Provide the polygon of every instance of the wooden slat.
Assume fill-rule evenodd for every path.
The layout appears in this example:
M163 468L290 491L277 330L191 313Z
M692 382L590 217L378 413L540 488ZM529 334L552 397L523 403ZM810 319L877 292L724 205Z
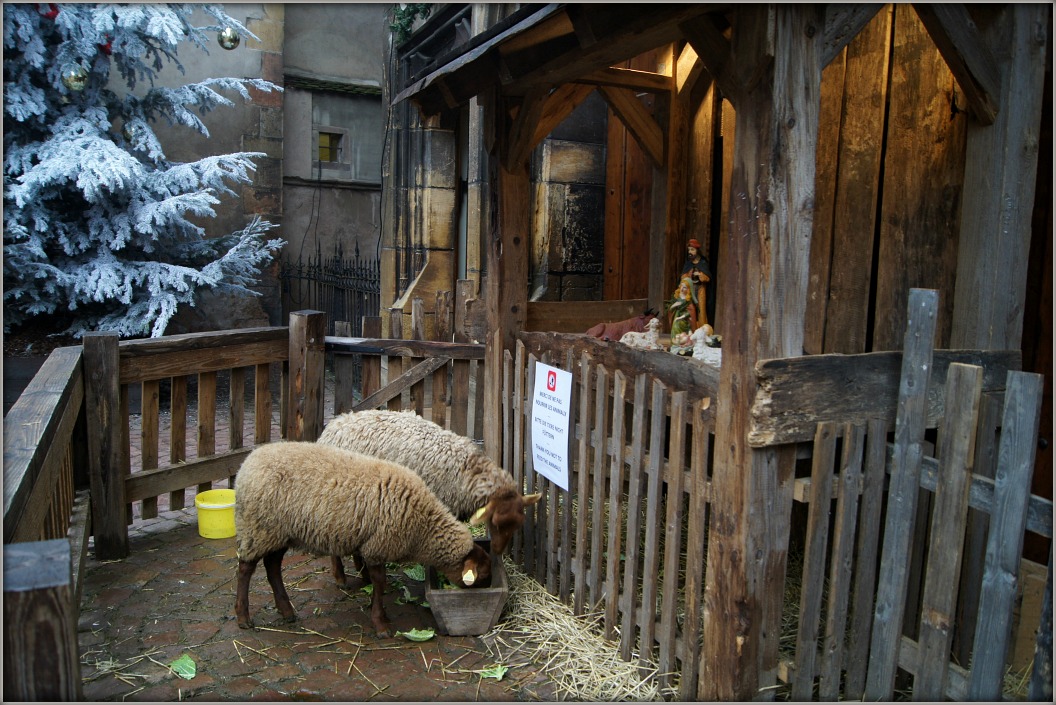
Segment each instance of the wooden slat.
M595 472L592 479L591 469L604 454L597 427L592 418L592 399L596 403L601 394L600 389L591 397L593 371L589 357L582 354L579 365L579 384L580 388L578 422L580 428L577 457L579 471L576 493L577 506L576 531L577 536L575 558L577 567L572 608L575 615L582 615L586 604L587 562L589 503L591 480L596 484L603 479ZM598 533L600 527L594 525L594 532ZM602 427L602 435L606 431ZM591 449L593 445L593 458Z
M71 552L73 595L75 605L81 605L82 589L85 575L88 544L91 533L91 499L89 490L85 489L76 492L70 515L70 524L68 534Z
M792 684L791 695L794 701L813 700L815 666L818 650L817 644L824 586L826 556L827 552L836 438L836 424L832 422L818 424L815 436L812 469L812 493L806 531L806 543L799 601L799 618L795 654L795 678Z
M649 451L649 459L646 483L645 543L642 564L642 604L638 616L640 635L639 653L640 663L644 667L655 662L656 600L659 579L661 515L661 483L664 472L664 447L667 435L665 425L668 419L667 408L667 389L660 383L654 380L652 387ZM676 495L676 500L681 501L681 495ZM631 588L636 590L636 586L632 584Z
M524 346L519 344L515 347L513 372L514 376L514 393L511 409L513 440L513 461L515 465L523 467L524 494L535 493L534 463L530 452L526 453L526 448L530 450L530 445L525 437L525 404L524 400L526 376L532 366L531 361L526 361ZM538 504L535 512L527 512L523 532L523 563L526 574L532 575L535 571L535 522L542 517Z
M636 639L635 633L637 597L641 544L641 497L644 480L644 466L646 394L647 375L641 374L636 377L633 408L631 452L627 472L627 529L624 543L626 556L620 594L621 598L620 609L622 613L620 647L620 655L623 660L630 661Z
M353 355L334 352L333 363L335 381L334 402L334 415L337 416L351 410L354 400L354 372L356 359ZM352 326L350 321L334 321L334 327L335 337L352 337Z
M929 557L925 578L919 639L920 659L914 686L914 698L924 700L942 699L945 689L957 598L957 592L968 507L968 498L983 371L977 367L956 364L950 367L947 388L947 413L940 431L939 451L940 463L940 481L936 493L928 546Z
M386 388L402 375L404 368L404 358L397 354L389 354L387 358L387 373ZM393 308L390 312L390 334L395 339L402 339L402 311ZM400 411L404 406L402 398L405 385L386 397L388 410ZM368 399L364 399L356 410L371 408L365 405ZM408 385L414 380L407 378Z
M364 399L353 407L354 411L374 409L383 404L388 404L390 410L403 410L401 395L447 364L448 360L444 358L433 358L422 360L395 379L390 378L390 382L382 388ZM389 359L390 375L393 371L393 358Z
M197 458L215 455L217 372L204 372L199 374L198 383L197 434ZM212 486L211 482L199 483L197 491L202 492L210 490Z
M624 459L624 419L626 384L626 376L618 370L614 373L613 394L613 420L609 451L611 455L609 497L609 510L607 528L608 541L607 546L608 559L606 565L604 631L606 639L611 640L615 638L615 629L618 622L618 612L620 599L619 584L620 555L623 548L622 536L623 494L625 464Z
M366 355L409 356L424 357L445 357L453 359L485 360L485 345L476 343L446 342L438 341L383 338L377 336L367 337L347 337L325 336L326 349L331 352L354 353ZM376 330L380 334L381 317L364 317L364 333ZM398 320L402 322L402 316L397 310L392 319L392 325Z
M958 607L952 652L955 661L964 664L970 663L971 646L978 615L978 603L983 570L989 522L989 513L971 507L968 516L964 552L958 593L960 597ZM975 475L993 480L996 470L1001 407L997 399L989 394L981 397L974 459L973 484Z
M582 334L598 323L622 321L643 313L648 307L648 300L643 298L612 301L572 301L568 302L536 301L528 301L528 311L525 331L544 331L569 334ZM577 349L576 354L582 352Z
M876 570L886 472L887 424L883 420L875 419L869 422L868 427L861 507L860 526L856 551L857 561L853 592L853 609L846 667L845 698L860 700L864 690L868 660L868 652L871 634L873 597L876 581Z
M288 358L287 328L267 329L267 339L254 341L238 342L243 337L236 333L231 333L232 338L220 338L225 344L206 345L203 338L202 346L196 346L196 338L185 336L172 336L182 342L168 341L170 345L163 347L130 345L142 341L125 341L121 343L120 376L122 383L136 383L144 380L206 372L213 372L241 365L259 364Z
M911 536L916 511L926 412L926 393L933 368L933 344L937 319L938 294L934 291L914 289L910 292L908 321L905 334L897 416L895 430L895 447L881 560L882 569L878 586L865 694L867 700L886 700L892 697L902 626Z
M976 629L968 697L972 700L1000 700L1020 563L1027 504L1036 451L1036 442L1044 383L1043 375L1010 372L1006 392L996 480L995 506L991 522L991 532L987 548L980 606L980 615Z
M229 399L229 408L228 419L229 431L228 446L229 450L241 449L244 445L245 401L245 389L246 367L237 367L230 370ZM234 487L235 478L232 474L229 478L229 487Z
M832 222L832 249L828 254L834 264L828 284L828 303L817 323L824 328L824 345L820 352L852 354L866 352L874 252L872 247L863 247L862 233L875 233L884 140L884 127L890 57L890 36L893 10L887 6L868 6L876 16L847 47L843 99L840 112L833 116L838 130L837 165Z
M748 441L755 446L809 441L806 429L812 424L828 420L864 423L873 418L886 418L890 423L895 421L893 411L897 409L900 368L903 364L903 352L893 351L846 355L818 355L758 361L755 372L759 384L752 407L752 425ZM947 370L955 362L984 367L983 392L992 393L1003 389L1007 371L1021 368L1021 353L1017 351L992 351L936 350L933 355L934 367L931 374L931 385L926 391L926 424L933 429L944 414L944 388Z
M136 501L165 492L170 492L197 485L208 488L212 482L236 474L246 456L251 452L253 448L244 448L224 454L201 457L176 467L170 467L132 474L125 482L125 489L130 501Z
M431 401L433 422L447 429L448 424L447 420L451 398L451 392L448 388L449 370L451 365L446 364L434 372L431 382L432 390L432 397ZM451 329L452 314L451 309L451 291L437 291L435 297L434 309L435 313L434 318L435 322L433 334L434 340L441 342L450 342L452 334ZM468 389L459 389L458 394L465 397L468 393Z
M840 692L845 650L846 625L849 619L849 602L858 510L858 487L863 485L862 468L865 430L863 426L854 426L846 424L843 433L843 448L838 481L843 491L839 493L833 530L829 584L826 611L824 644L819 672L819 701L837 701Z
M1037 631L1037 637L1034 662L1028 692L1029 701L1044 702L1053 700L1053 680L1052 676L1053 654L1053 574L1052 545L1050 544L1046 586L1042 600L1042 612Z
M450 425L451 430L460 435L468 436L468 415L470 399L470 360L452 360L452 389L454 393L452 399Z
M264 363L255 366L254 381L254 443L258 445L270 442L272 431L272 394L270 388L271 365Z
M676 663L678 598L680 590L683 503L685 499L683 495L686 420L685 413L685 391L676 391L671 394L669 447L667 467L666 518L664 530L663 585L661 591L661 622L658 632L659 651L658 668L662 690L670 686L671 678L669 674L677 673Z
M169 461L171 465L178 465L187 459L186 442L187 403L188 378L184 375L172 377L170 381L170 431L169 446L170 452ZM169 501L170 509L181 509L185 507L186 498L185 487L170 491Z
M573 544L579 542L579 536L585 541L585 534L573 535L573 519L575 514L571 500L573 488L576 487L581 475L589 476L590 472L589 466L581 460L570 465L569 492L562 492L561 541L558 563L560 571L558 597L565 605L569 602L571 587L571 570L573 566L572 552ZM577 393L589 397L589 393L584 392L573 383L569 409L575 409L578 401ZM574 368L575 362L571 351L567 351L563 368L571 373ZM587 509L586 494L580 495L579 513L586 513ZM575 433L574 423L571 432ZM589 380L587 384L589 390Z
M411 329L411 340L424 340L424 300L420 297L413 297L412 302ZM417 415L424 416L425 388L425 377L422 377L419 381L410 386L411 403ZM423 360L419 357L411 357L405 363L412 368Z
M484 412L485 368L483 361L473 360L470 363L471 377L474 381L471 387L474 393L467 398L467 405L471 403L473 411L473 427L472 438L476 441L480 441L484 438L485 418L489 418L489 424L492 417L487 417Z
M810 245L810 276L807 295L807 314L804 324L803 350L808 355L824 353L825 323L829 301L830 278L833 265L832 256L834 234L837 224L833 216L836 197L839 158L838 160L845 84L846 54L841 54L823 69L819 111L819 132L816 152L815 201L815 213Z
M705 528L707 524L707 460L709 452L710 438L704 414L708 401L703 399L692 405L692 445L690 469L690 478L688 483L689 501L688 505L685 598L681 661L682 668L679 695L680 700L689 700L696 697L699 664L701 615L701 598L705 560Z
M141 470L157 469L159 462L159 428L160 380L149 380L141 383L141 430L140 434L141 452ZM158 500L156 496L144 498L142 508L142 519L150 519L158 517Z
M513 451L515 445L518 441L513 433L513 423L511 419L513 403L514 385L511 381L511 376L515 374L513 357L509 350L504 350L502 356L502 373L501 436L504 440L500 458L502 466L510 471L514 478L515 485L521 492L525 494L524 465L520 460L514 461L517 457ZM517 563L522 563L522 552L524 541L524 532L522 526L522 532L515 535L511 552L511 556Z
M604 575L603 570L603 538L606 530L610 530L605 523L604 509L608 479L608 468L612 465L609 450L610 427L609 422L610 410L613 421L611 428L615 434L617 422L622 426L623 412L610 406L609 371L602 366L596 366L594 430L592 439L593 449L592 505L591 526L589 584L590 606L594 606L600 603L603 596ZM584 356L584 360L590 359Z
M949 347L954 291L964 286L957 274L957 242L962 203L957 186L965 179L963 146L968 122L965 113L951 113L949 97L955 89L952 75L911 8L903 4L895 4L892 64L888 103L889 125L912 125L912 129L889 129L886 138L874 300L876 304L872 349L877 350L898 350L906 324L907 296L911 287L934 289L944 293L938 314L936 347ZM987 291L997 291L988 283Z

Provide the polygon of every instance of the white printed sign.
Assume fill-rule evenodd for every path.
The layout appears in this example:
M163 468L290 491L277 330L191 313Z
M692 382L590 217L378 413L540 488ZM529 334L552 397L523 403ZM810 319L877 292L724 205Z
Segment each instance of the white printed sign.
M535 385L532 409L532 446L534 469L564 490L568 491L568 436L571 419L570 411L571 403L572 373L537 362L535 374Z

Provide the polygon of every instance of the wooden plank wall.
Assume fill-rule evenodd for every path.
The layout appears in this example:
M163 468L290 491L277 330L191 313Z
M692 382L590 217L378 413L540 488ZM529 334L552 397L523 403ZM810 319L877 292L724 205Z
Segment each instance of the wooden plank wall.
M916 287L941 291L937 348L949 347L956 274L960 208L964 177L967 124L966 103L948 67L910 5L885 5L864 29L824 71L815 187L817 208L814 224L804 346L806 353L853 353L899 349L909 289Z

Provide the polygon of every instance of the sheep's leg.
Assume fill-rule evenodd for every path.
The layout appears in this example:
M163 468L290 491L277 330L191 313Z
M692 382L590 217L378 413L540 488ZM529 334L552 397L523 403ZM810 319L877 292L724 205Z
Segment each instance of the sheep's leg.
M379 638L387 638L392 636L392 627L384 608L383 599L386 577L384 564L367 566L373 586L371 608L371 618Z
M342 587L347 587L347 578L344 569L342 558L336 555L331 555L332 573L336 583Z
M265 555L263 560L267 575L268 581L272 588L277 608L285 622L296 622L296 614L284 585L281 572L282 560L287 548L283 548Z
M258 560L248 561L238 560L236 592L235 613L239 628L245 629L254 626L249 617L248 596L250 578L254 573Z
M336 555L331 556L332 572L336 582L339 586L348 587L348 578L345 572L342 557ZM361 574L364 584L371 584L371 579L369 573L361 557L353 552L352 556L355 567Z
M361 555L357 553L352 554L354 565L359 570L365 585L366 584L371 584L372 580L371 579L370 573Z

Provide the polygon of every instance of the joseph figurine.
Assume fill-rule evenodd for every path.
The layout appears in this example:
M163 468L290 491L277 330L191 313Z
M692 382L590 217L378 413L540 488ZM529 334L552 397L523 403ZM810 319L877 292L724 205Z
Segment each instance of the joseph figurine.
M688 276L693 286L693 297L696 303L697 315L697 327L708 323L706 308L706 284L710 281L711 275L710 267L707 261L702 255L701 243L695 239L690 239L687 244L687 258L681 273L682 277Z

